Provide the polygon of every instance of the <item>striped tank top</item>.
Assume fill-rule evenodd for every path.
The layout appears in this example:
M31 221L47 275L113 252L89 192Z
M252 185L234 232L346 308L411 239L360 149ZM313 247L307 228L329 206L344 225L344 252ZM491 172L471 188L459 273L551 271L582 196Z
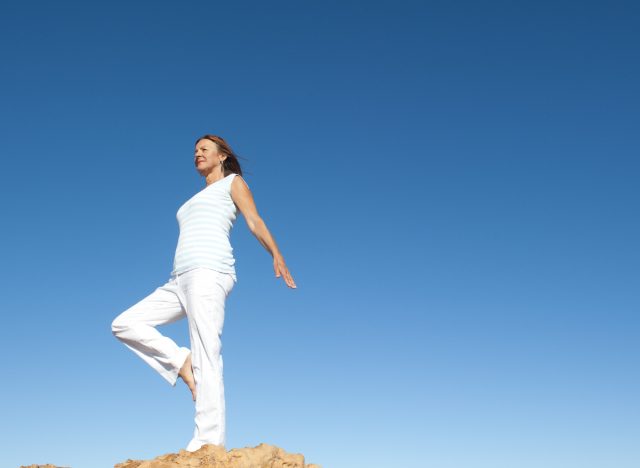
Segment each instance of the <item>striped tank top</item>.
M204 267L230 274L237 281L233 251L229 238L236 217L237 209L231 197L230 188L233 180L237 174L233 173L211 184L210 184L184 203L178 210L176 215L179 227L179 236L175 254L173 268L171 275L174 276L197 267Z

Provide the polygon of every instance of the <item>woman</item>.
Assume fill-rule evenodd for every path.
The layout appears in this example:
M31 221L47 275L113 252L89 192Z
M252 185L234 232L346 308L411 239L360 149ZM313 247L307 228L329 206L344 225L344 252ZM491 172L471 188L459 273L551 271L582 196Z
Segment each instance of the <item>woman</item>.
M275 276L282 277L289 288L297 288L272 236L258 213L250 190L244 180L237 156L222 137L207 134L196 140L194 164L197 170L205 179L207 186L178 208L177 217L180 230L171 276L165 284L115 318L112 323L112 333L174 387L179 376L190 389L195 405L195 431L185 450L194 451L207 443L225 446L225 408L221 335L224 321L225 301L237 281L229 234L236 218L237 208L241 211L251 231L272 256ZM161 334L155 327L177 321L187 316L191 348L180 347L171 339Z

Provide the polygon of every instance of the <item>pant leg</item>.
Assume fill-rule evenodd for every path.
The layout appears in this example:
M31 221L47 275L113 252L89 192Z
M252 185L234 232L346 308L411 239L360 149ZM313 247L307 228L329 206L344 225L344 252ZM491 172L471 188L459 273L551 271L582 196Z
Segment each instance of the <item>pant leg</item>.
M117 316L112 322L112 333L117 338L155 370L171 385L175 386L180 369L191 351L185 347L180 347L170 338L163 335L154 327L174 322L186 316L185 310L180 298L180 293L176 279L172 277L163 285L157 288L150 294Z
M196 387L195 418L195 426L193 437L185 450L194 451L206 443L224 446L226 441L225 406L222 349L221 337L224 323L225 301L235 283L232 275L205 268L198 268L185 273L179 277L180 286L185 297L192 353L192 362Z

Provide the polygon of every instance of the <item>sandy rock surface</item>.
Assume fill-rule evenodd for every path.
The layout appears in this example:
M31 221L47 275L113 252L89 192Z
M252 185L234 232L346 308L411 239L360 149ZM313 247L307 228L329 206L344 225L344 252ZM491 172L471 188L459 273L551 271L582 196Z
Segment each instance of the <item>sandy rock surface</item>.
M192 452L181 450L177 453L171 453L159 456L152 460L141 461L128 459L124 462L116 464L114 468L169 468L188 467L211 468L322 468L318 464L305 464L304 456L300 454L291 454L276 446L263 443L255 447L238 448L227 451L221 446L210 444L203 445L199 450Z

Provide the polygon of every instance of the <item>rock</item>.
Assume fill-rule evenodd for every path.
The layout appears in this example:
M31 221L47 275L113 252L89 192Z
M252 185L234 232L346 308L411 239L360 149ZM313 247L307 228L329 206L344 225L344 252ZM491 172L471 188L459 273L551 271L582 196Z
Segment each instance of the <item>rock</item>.
M212 444L206 444L196 451L192 452L183 449L176 453L171 453L159 456L152 460L145 461L128 459L124 462L116 464L114 468L184 468L188 467L211 468L322 468L318 464L305 464L304 456L300 454L289 454L279 447L262 443L255 447L237 448L227 452L224 447Z

